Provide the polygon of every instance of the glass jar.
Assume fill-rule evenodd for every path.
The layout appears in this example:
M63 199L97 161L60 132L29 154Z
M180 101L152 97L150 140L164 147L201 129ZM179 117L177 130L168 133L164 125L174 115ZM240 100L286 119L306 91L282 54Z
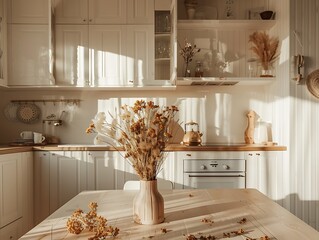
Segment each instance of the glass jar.
M203 72L202 65L200 61L198 61L197 63L196 61L195 73L195 77L203 77Z

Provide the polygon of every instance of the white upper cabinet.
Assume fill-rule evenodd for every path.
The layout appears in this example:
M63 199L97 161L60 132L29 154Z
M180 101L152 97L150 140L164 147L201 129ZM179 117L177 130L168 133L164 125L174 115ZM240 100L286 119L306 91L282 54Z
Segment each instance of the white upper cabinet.
M54 0L55 14L55 22L58 24L125 24L127 19L126 14L126 0L116 0L118 1L110 0Z
M118 1L110 0L55 0L54 3L56 19L56 24L153 24L154 20L154 1L146 0L116 0Z
M56 70L55 73L56 83L59 85L66 85L85 86L89 85L89 69L88 34L88 30L87 26L79 25L56 25L55 32L56 47L55 48L55 56L56 60L55 65Z
M126 26L122 25L121 26L115 25L105 25L101 26L95 25L97 26L90 26L89 30L90 68L90 84L93 86L125 85L129 84L126 77L126 70L127 52L126 48L128 43L127 38Z
M51 26L51 16L50 7L51 0L11 0L8 5L8 78L8 86L42 86L53 85L54 81L52 73L52 50L51 45L52 39L50 30Z
M127 20L126 11L127 11L127 7L126 0L116 0L118 1L110 0L89 0L89 22L93 24L125 24Z
M148 85L154 78L154 1L138 0L124 0L116 1L94 0L79 1L79 0L57 0L54 2L55 14L55 29L56 49L55 60L56 72L55 76L57 85L102 87L113 86L141 86Z
M34 24L48 24L49 20L48 19L49 0L12 0L7 2L9 2L9 14L12 17L8 19L11 19L10 23Z
M49 66L49 28L45 25L34 25L10 24L8 31L9 35L8 40L10 44L9 51L8 60L10 64L8 65L9 71L9 81L8 85L51 85L50 77L51 77Z
M153 25L142 26L138 25L128 26L127 33L127 62L127 79L129 83L136 86L140 86L151 85L154 78L154 29Z
M154 0L127 0L128 7L127 14L127 23L132 24L142 24L144 25L149 24L153 24L154 22Z
M58 24L87 24L88 22L88 0L54 0L53 4L55 17L55 23Z

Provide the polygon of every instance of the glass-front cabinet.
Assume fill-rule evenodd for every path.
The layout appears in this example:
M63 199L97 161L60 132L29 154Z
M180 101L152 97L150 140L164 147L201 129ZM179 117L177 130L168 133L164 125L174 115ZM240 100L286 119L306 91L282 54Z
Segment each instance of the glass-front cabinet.
M155 0L155 50L154 48L155 56L155 81L162 82L162 85L170 85L175 84L176 68L176 13L176 0Z

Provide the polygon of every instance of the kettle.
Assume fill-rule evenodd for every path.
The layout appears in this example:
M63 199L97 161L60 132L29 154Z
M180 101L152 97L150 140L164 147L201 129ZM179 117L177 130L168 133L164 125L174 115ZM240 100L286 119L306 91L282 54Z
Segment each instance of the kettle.
M184 135L183 139L182 144L189 146L197 146L201 145L202 140L201 137L203 134L199 132L199 127L198 123L192 121L192 122L185 123L184 128ZM193 129L196 128L195 130Z

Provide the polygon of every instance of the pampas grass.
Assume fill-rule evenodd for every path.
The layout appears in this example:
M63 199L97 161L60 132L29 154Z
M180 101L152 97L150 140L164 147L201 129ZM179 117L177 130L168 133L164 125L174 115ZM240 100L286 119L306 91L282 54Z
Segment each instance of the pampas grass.
M251 49L257 56L264 70L268 70L270 66L272 66L279 56L278 50L279 46L279 42L278 38L272 37L271 37L265 32L255 32L249 36L249 42L253 43L253 45Z

